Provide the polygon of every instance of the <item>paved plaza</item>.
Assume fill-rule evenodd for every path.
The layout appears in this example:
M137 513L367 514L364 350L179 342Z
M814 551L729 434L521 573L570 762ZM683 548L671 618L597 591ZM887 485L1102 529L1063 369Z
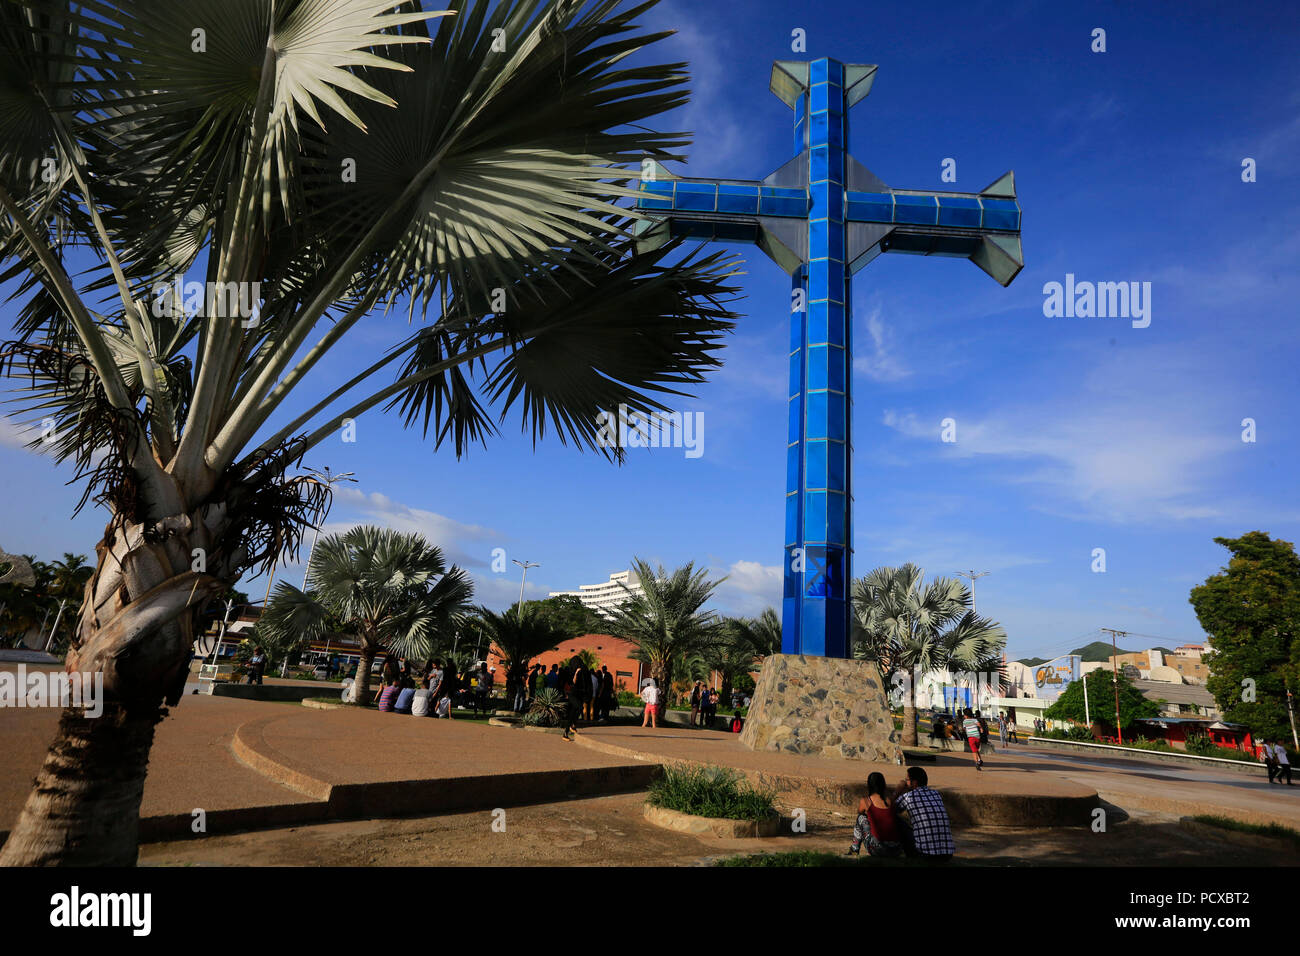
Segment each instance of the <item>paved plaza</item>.
M619 832L639 846L642 859L682 863L706 861L719 853L755 849L753 842L704 843L692 835L656 833L638 814L646 785L661 764L683 762L733 767L777 792L777 806L788 815L798 807L810 820L809 833L762 841L762 849L838 848L869 771L879 769L891 783L902 776L902 767L746 750L734 733L672 726L654 730L625 725L591 727L569 743L557 735L463 720L438 721L350 708L321 710L299 704L189 695L158 728L141 813L142 862L180 861L213 853L226 862L251 845L247 863L310 862L320 840L322 862L332 833L350 847L336 862L388 862L389 843L440 832L452 843L430 856L422 853L409 862L456 862L456 833L480 836L485 812L511 806L514 822L533 820L536 833L491 845L488 862L635 862L610 846L591 859L560 853L569 842L613 841ZM1191 845L1219 846L1232 862L1279 862L1269 850L1193 836L1178 819L1204 813L1300 828L1300 797L1295 788L1269 787L1262 777L1131 762L1093 760L1014 747L990 755L982 773L963 754L938 754L927 766L931 784L942 792L971 859L1002 860L1013 848L1018 862L1034 862L1037 855L1083 859L1103 846L1089 828L1097 806L1130 838L1129 849L1150 842L1149 852L1175 859ZM0 833L13 825L57 726L57 709L0 710ZM207 836L193 840L193 810L205 810Z

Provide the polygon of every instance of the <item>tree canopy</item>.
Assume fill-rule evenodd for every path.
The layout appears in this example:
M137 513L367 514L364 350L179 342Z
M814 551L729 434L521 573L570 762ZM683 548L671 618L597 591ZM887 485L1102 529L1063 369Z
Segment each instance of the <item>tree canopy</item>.
M1210 672L1207 685L1226 721L1246 724L1257 736L1283 738L1292 736L1287 709L1287 690L1296 693L1300 675L1300 560L1292 543L1253 530L1237 538L1215 538L1231 555L1227 566L1191 591L1189 600L1213 646L1203 659Z
M1115 686L1110 668L1096 668L1081 679L1070 682L1056 702L1043 711L1045 717L1055 720L1069 720L1086 726L1089 715L1092 721L1108 727L1115 727ZM1136 719L1158 717L1160 712L1158 703L1144 697L1122 670L1118 673L1119 703L1119 726L1126 731ZM1087 705L1085 709L1084 682L1087 682Z

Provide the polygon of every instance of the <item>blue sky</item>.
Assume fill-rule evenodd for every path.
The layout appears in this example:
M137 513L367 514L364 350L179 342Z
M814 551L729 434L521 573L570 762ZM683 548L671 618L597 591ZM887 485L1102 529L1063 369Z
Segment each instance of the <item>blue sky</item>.
M1099 626L1128 629L1132 647L1200 638L1187 590L1225 563L1213 537L1260 529L1294 542L1300 534L1296 405L1300 238L1300 73L1295 67L1300 15L1289 5L1247 7L1030 3L967 4L921 15L914 4L731 2L692 4L667 0L647 17L649 27L678 29L659 55L690 62L695 98L663 126L697 131L685 175L760 179L789 159L791 113L767 88L772 60L826 57L880 65L871 95L853 109L850 148L856 158L893 187L977 190L1014 168L1023 214L1024 270L1006 290L966 261L884 255L856 277L854 285L855 572L910 560L938 575L969 568L993 572L978 583L978 608L1007 627L1011 655L1054 656L1095 637ZM526 582L529 597L603 580L638 555L673 566L693 559L730 578L719 590L718 609L747 614L780 602L789 290L787 277L752 246L736 248L746 261L744 317L727 343L723 368L677 409L704 413L704 454L688 459L681 449L633 450L622 469L550 440L535 449L513 415L496 439L459 461L378 413L359 420L356 443L326 443L307 456L306 465L355 472L360 482L338 495L326 530L366 521L421 531L475 575L480 600L501 607L519 594L518 567L494 575L491 549L539 563ZM0 425L0 462L9 492L0 504L0 546L50 559L67 550L91 554L105 517L90 509L68 520L80 492L62 484L71 474L26 451L12 426ZM1151 282L1150 327L1115 318L1046 318L1043 287L1069 273L1081 280ZM335 381L405 334L404 319L373 317L320 372ZM956 185L939 181L944 158L957 160ZM807 54L790 52L794 29L806 30ZM956 420L956 443L939 440L944 418ZM1242 160L1257 161L1257 182L1242 183ZM1107 52L1092 53L1092 30L1105 29ZM1256 421L1257 441L1242 442L1242 419ZM1106 549L1106 573L1093 573L1095 548ZM266 579L243 585L260 599Z

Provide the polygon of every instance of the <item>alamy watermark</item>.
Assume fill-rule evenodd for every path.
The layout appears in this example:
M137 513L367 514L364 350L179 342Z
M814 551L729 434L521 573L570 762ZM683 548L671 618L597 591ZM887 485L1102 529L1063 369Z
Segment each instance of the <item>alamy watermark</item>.
M72 707L83 708L86 717L96 718L102 715L104 708L103 673L47 671L39 670L28 672L25 665L19 664L15 672L0 670L0 708Z
M170 284L158 284L153 288L150 309L154 317L198 317L239 318L243 328L256 328L260 323L260 312L263 301L262 282L183 282L178 277Z
M1076 281L1073 273L1066 273L1065 282L1048 281L1043 287L1044 300L1043 313L1045 317L1116 318L1129 318L1133 328L1147 328L1151 321L1151 281L1108 282Z
M617 413L602 410L596 418L600 427L597 437L598 447L639 448L657 448L664 447L685 448L685 458L702 457L704 425L702 412L642 412L631 410L624 404L620 404Z

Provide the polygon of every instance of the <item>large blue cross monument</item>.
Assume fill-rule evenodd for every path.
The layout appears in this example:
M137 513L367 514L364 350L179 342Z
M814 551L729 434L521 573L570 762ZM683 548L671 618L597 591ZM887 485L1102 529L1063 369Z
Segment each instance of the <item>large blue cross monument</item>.
M977 194L893 189L848 155L849 109L869 93L877 67L822 58L810 62L776 61L770 90L794 110L794 158L761 182L679 178L657 163L647 164L636 205L648 217L636 223L640 241L651 245L678 236L755 244L793 277L783 607L783 653L843 658L851 657L849 594L852 525L851 276L884 251L968 258L1005 287L1024 267L1020 238L1021 213L1011 171Z

